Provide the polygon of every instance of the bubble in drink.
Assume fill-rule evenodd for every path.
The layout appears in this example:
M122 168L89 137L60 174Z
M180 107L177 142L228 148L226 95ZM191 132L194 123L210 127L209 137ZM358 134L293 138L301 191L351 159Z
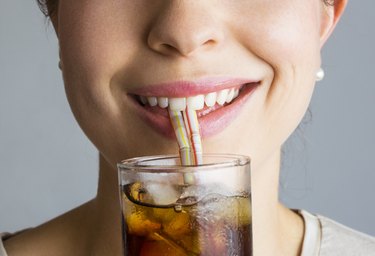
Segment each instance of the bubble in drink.
M249 196L230 196L217 193L207 194L200 198L184 194L189 189L186 185L174 188L173 191L181 193L174 203L168 200L162 202L154 200L147 188L150 184L139 183L127 184L121 188L122 201L124 248L125 255L158 256L165 255L188 256L196 256L234 255L243 256L252 254L251 209L251 204Z

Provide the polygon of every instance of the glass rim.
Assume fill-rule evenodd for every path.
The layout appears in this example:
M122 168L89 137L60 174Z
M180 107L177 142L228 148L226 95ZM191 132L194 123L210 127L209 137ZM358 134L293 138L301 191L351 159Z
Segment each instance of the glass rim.
M183 172L193 172L209 170L214 170L218 168L225 168L239 166L244 166L250 163L251 161L250 157L243 155L236 154L214 153L206 153L208 154L203 154L203 158L221 158L224 160L212 163L208 163L200 165L149 165L141 164L142 162L151 161L174 159L180 159L179 155L163 155L145 156L132 158L124 160L117 164L118 170L120 172L129 170L148 173L155 173L162 172L166 173Z

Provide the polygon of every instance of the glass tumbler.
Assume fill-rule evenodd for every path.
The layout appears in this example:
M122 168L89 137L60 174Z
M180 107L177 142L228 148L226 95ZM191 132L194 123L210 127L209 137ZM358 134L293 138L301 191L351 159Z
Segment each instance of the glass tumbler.
M182 166L179 157L170 155L141 157L125 160L118 164L120 192L120 199L122 214L123 255L139 256L171 255L176 256L199 255L203 256L224 255L252 255L252 228L250 159L246 156L226 154L204 154L203 159L203 164L195 166Z

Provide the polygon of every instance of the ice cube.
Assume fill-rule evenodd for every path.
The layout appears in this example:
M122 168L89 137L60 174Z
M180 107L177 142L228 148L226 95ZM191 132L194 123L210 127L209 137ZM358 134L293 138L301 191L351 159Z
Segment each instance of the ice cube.
M202 221L209 222L224 221L229 224L236 227L236 226L249 225L251 222L251 205L250 198L246 197L229 197L223 196L216 194L210 194L201 200L198 207L199 210L198 215L199 220Z
M155 205L167 205L172 204L176 202L180 196L180 193L175 189L173 185L166 184L164 183L148 182L143 185L148 193L152 198Z
M124 217L126 217L130 215L131 214L138 212L142 212L143 214L147 214L148 211L151 211L148 208L134 203L129 200L127 194L126 196L123 192L122 197L122 209Z
M135 183L128 185L124 187L124 192L128 198L134 202L148 202L151 200L147 192L144 187L144 184L139 182L135 182Z
M131 235L132 234L140 236L144 236L148 234L153 233L161 229L161 224L150 220L147 217L143 212L137 212L129 215L126 219L126 220L128 231Z
M152 208L152 212L150 212L151 217L157 220L157 221L165 223L171 221L174 217L176 213L175 212L174 208Z
M184 212L179 212L181 213L175 213L174 218L169 221L170 222L164 223L163 224L163 228L164 232L168 234L171 237L178 237L186 234L190 232L191 231L190 226L190 218L188 213Z

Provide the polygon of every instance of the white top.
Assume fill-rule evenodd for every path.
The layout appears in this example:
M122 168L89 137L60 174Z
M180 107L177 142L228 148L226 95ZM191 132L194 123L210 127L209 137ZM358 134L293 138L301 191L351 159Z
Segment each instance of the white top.
M297 211L302 215L305 223L305 233L301 256L371 256L375 256L375 238L365 234L361 233L336 222L328 218L318 215L313 215L303 210Z
M318 256L320 251L322 234L321 231L321 226L318 218L315 216L303 210L299 210L298 213L303 216L304 221L305 231L303 243L302 248L301 256Z
M303 243L301 256L375 256L375 238L351 229L320 215L314 215L302 210L298 210L298 213L303 217L305 225L305 233ZM8 256L3 245L3 240L10 236L10 234L4 233L0 233L0 256Z

